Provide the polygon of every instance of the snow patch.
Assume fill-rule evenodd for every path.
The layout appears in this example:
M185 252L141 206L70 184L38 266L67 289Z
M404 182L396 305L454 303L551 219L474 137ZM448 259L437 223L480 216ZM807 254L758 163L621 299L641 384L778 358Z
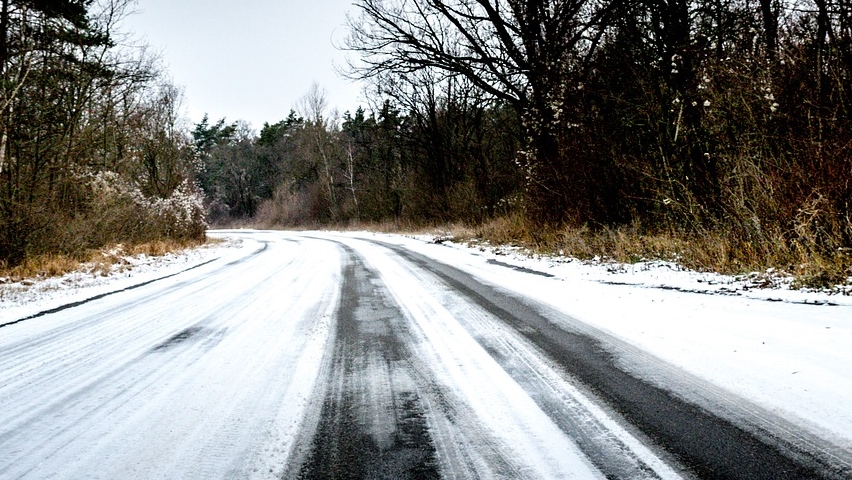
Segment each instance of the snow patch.
M229 258L244 255L245 251L254 247L254 242L243 242L240 238L222 237L222 242L206 244L200 247L160 256L149 256L144 254L133 256L123 256L106 270L93 265L82 265L80 270L56 277L27 279L19 282L12 282L8 279L0 278L0 325L56 308L160 278L221 258ZM118 257L120 252L116 250L107 253ZM215 232L210 237L218 237Z

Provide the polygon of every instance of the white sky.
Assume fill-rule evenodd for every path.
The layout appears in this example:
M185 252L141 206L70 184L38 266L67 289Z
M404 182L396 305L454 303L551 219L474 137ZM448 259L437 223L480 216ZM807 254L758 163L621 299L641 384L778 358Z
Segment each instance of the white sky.
M124 21L124 29L160 53L167 71L175 84L185 88L185 107L190 120L196 124L206 112L213 121L226 116L228 121L247 119L257 131L266 122L273 123L284 119L315 81L325 89L329 107L352 111L364 103L359 85L341 77L334 69L345 67L348 53L334 48L342 45L349 32L345 24L347 12L356 13L349 0L139 0L134 13Z

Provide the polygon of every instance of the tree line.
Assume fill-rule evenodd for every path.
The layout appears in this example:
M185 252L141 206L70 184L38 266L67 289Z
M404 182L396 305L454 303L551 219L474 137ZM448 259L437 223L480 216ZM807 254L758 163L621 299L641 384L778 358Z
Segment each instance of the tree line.
M196 158L189 133L180 114L181 91L166 80L155 59L143 48L124 46L127 37L118 27L132 0L1 0L0 5L0 266L12 267L32 257L45 254L75 255L110 243L147 241L160 238L195 239L204 238L202 194L195 184Z
M403 105L389 97L369 113L362 108L341 115L328 111L324 92L316 85L301 99L299 107L278 123L266 123L257 135L241 121L228 124L224 118L212 123L205 117L191 133L203 167L197 178L207 196L209 219L214 224L251 220L268 226L293 226L405 220L415 222L479 221L510 210L509 203L519 201L521 180L514 159L518 139L517 124L510 110L492 107L492 103L464 82L449 82L426 93L427 103Z
M367 106L341 114L329 110L322 90L316 85L287 117L253 132L247 123L205 119L192 127L180 123L180 91L163 80L150 56L117 47L113 27L127 0L81 1L2 0L0 74L0 258L12 263L41 248L86 248L109 237L196 236L202 231L201 195L208 220L215 224L249 221L271 226L315 225L381 221L482 223L500 217L520 218L532 238L561 227L601 230L626 226L640 235L666 233L690 241L710 232L725 243L718 254L730 260L774 256L786 262L824 256L847 269L852 241L852 104L852 1L841 0L356 0L346 47L354 54L347 74L366 83Z
M833 252L852 243L849 201L852 196L852 131L850 127L852 77L852 3L847 0L450 0L357 1L361 14L354 22L349 47L362 53L363 62L354 67L355 75L402 85L411 96L422 87L410 79L426 72L440 79L464 78L490 98L509 107L521 121L522 135L518 160L524 178L525 210L533 223L601 226L634 223L686 233L710 229L724 229L744 245L765 245L779 239L792 245Z
M324 115L314 91L299 114L273 125L265 125L258 138L238 140L255 146L256 173L230 171L230 188L209 184L204 188L234 215L259 216L270 223L287 224L387 219L479 222L497 215L521 215L532 233L562 226L596 229L628 226L641 234L665 232L687 238L711 232L725 239L728 258L780 254L788 260L815 255L844 259L852 242L852 103L852 2L846 0L358 0L346 47L356 54L348 74L368 82L371 109L333 118ZM209 179L224 174L216 166L207 173ZM254 195L241 190L254 182Z

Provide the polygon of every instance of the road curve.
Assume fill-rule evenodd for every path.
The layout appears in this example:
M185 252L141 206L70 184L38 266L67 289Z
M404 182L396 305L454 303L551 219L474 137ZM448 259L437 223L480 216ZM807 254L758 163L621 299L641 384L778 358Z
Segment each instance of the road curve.
M220 234L241 237L245 247L238 258L221 259L166 278L25 319L4 319L0 342L0 478L389 478L505 478L509 479L592 478L852 478L849 452L801 435L769 413L701 382L564 314L417 253L375 240L334 234L237 231ZM638 365L671 375L672 388L636 373ZM696 403L683 389L712 391L716 400Z

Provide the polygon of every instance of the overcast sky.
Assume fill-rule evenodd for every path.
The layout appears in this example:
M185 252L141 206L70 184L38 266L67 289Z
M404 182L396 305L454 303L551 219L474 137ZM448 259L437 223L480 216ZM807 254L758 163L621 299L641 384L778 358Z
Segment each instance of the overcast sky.
M347 12L355 13L350 0L138 0L134 14L124 21L124 29L159 52L174 83L185 88L187 116L196 124L206 112L213 121L225 116L229 121L240 119L249 121L257 131L266 122L272 123L283 119L315 82L325 89L330 107L336 107L342 112L366 103L360 97L361 86L340 77L335 71L335 66L344 67L347 53L334 48L342 45L348 33L345 25Z

